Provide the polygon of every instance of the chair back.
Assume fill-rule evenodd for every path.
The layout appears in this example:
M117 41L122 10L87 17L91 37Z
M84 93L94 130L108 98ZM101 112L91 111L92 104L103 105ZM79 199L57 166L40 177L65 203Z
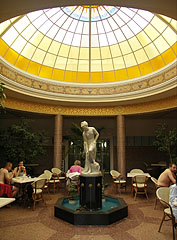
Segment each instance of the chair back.
M152 177L151 178L152 182L154 183L157 188L158 182L158 180L156 178Z
M111 170L110 173L113 179L117 179L120 175L120 173L119 172L115 170Z
M166 187L161 187L156 190L156 195L157 197L164 206L164 201L168 204L169 202L170 188ZM161 201L162 199L163 201Z
M53 168L52 167L51 172L55 174L60 175L62 171L58 168Z
M45 185L46 181L46 179L40 179L36 181L31 184L34 189L43 189Z
M44 174L49 181L52 177L52 173L48 170L45 170L44 173Z
M39 176L37 177L43 179L47 179L46 175L44 173Z
M137 183L144 184L146 184L148 179L148 177L144 175L137 175L133 177L133 181Z
M144 173L144 171L140 169L133 169L129 172L132 173Z

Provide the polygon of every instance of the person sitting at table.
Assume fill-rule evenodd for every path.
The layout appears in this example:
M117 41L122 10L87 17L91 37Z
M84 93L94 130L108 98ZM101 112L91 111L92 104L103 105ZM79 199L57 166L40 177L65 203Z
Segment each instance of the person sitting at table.
M176 183L176 176L175 176L177 169L177 165L174 163L170 164L169 163L169 168L167 169L163 172L161 174L158 179L158 187L167 187L171 186L171 185Z
M26 177L26 170L24 166L23 165L23 161L19 161L18 165L19 166L14 169L15 175L15 177L21 177L25 175Z
M1 194L6 193L8 197L14 197L18 192L18 188L14 186L11 185L12 178L15 176L14 170L11 175L12 176L9 176L9 172L12 168L12 164L11 162L7 162L5 165L5 167L0 169L0 180L1 188L0 190ZM9 192L10 189L10 194Z
M81 174L81 166L80 168L81 162L78 160L77 159L74 163L73 167L72 165L70 169L69 168L69 173L77 172Z

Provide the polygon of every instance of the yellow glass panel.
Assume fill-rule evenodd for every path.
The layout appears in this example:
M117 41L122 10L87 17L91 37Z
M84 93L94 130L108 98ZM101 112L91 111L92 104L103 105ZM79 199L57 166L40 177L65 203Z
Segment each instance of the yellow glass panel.
M9 63L14 64L15 64L16 61L19 55L19 54L14 51L15 50L9 49L5 56L4 55L5 61L6 59Z
M91 71L93 72L97 72L102 71L102 69L101 60L92 60L91 63Z
M43 61L46 53L44 53L46 52L37 48L32 58L32 60L36 62L41 64Z
M89 83L89 73L85 72L78 72L77 77L77 82L88 83Z
M89 70L89 61L87 60L79 60L78 68L78 72L81 72L79 71L84 72L88 72Z
M150 25L148 25L144 30L147 34L151 40L153 40L159 36L159 34L156 30L155 28Z
M36 29L33 25L30 24L21 34L27 41L28 39L29 41L30 37L33 37L31 36L35 33Z
M110 46L112 57L117 57L122 55L120 49L119 45L117 44Z
M151 24L155 26L155 27L159 32L163 32L164 30L167 26L168 25L156 16L155 15L151 22Z
M19 35L18 37L14 42L11 47L13 49L17 52L20 53L25 46L25 44L28 42L26 40Z
M163 36L171 46L172 45L177 41L177 34L169 27L163 32L162 36L163 34Z
M101 52L101 55L102 59L109 58L111 58L110 50L109 47L102 47L100 48Z
M55 63L55 68L61 69L65 70L66 66L67 58L59 57L57 57L56 64Z
M4 55L7 51L9 47L1 38L0 41L0 54L3 58Z
M69 54L69 58L71 58L78 59L79 51L79 47L75 47L71 46Z
M64 77L64 75L65 71L63 70L55 69L53 70L52 79L56 80L63 81Z
M154 71L155 71L165 66L165 65L161 56L159 56L154 58L151 60L151 62L152 66Z
M35 46L39 46L38 45L44 36L45 35L41 34L38 30L32 37L29 41L30 42Z
M76 82L77 72L69 71L65 71L65 76L64 81L72 82Z
M176 58L175 54L174 53L171 48L169 49L162 54L162 56L166 64L168 64L175 60Z
M140 73L138 66L134 66L134 67L127 68L128 75L129 79L136 78L141 76Z
M103 79L102 72L92 72L91 75L91 83L96 83L103 82Z
M135 52L134 52L136 59L139 65L140 64L144 62L148 61L147 55L146 54L144 50L145 49L141 49L139 50Z
M49 48L48 52L54 54L58 55L58 52L60 48L61 44L61 43L54 41L53 40Z
M100 59L100 49L98 48L91 48L91 59Z
M150 73L153 72L152 66L151 65L149 61L141 64L139 64L140 71L141 73L141 75L145 75Z
M123 41L125 42L122 42L119 44L122 52L124 54L122 55L127 54L131 52L132 52L132 51L128 43L129 42Z
M72 59L68 59L67 63L66 70L75 71L77 71L78 61L79 60Z
M114 70L113 63L112 59L106 59L102 60L102 63L103 71L110 71Z
M30 61L27 71L32 74L37 75L38 75L40 70L41 64L35 63L37 62Z
M55 63L56 59L56 55L55 55L48 53L47 53L45 58L43 64L50 67L53 67Z
M116 80L115 78L115 74L114 71L106 71L104 72L103 73L103 81L106 82L112 82Z
M33 55L36 49L37 48L32 45L33 44L28 43L27 44L21 53L21 55L22 55L27 58L31 59L31 58Z
M68 57L69 50L70 46L63 44L62 44L60 48L59 54L57 54L64 57Z
M80 48L80 52L79 59L89 59L89 48Z
M40 77L49 78L51 78L52 74L52 68L51 67L43 66L42 65L39 75Z
M130 67L136 65L137 65L135 58L133 54L133 53L129 54L128 54L124 56L124 60L125 60L126 67Z
M142 47L140 43L136 37L134 37L128 40L133 51L135 51L141 48Z
M151 59L159 55L159 54L154 44L152 43L148 45L144 48L149 58L150 59Z
M38 47L43 50L46 51L47 51L50 45L52 40L50 38L46 37L44 37L40 43Z
M116 70L115 72L116 76L116 80L119 81L123 80L127 80L128 78L126 69L119 69L121 70Z
M145 32L141 31L143 32L140 32L137 36L137 37L142 45L143 47L150 43L152 41L150 39Z
M118 58L113 58L114 66L115 69L121 69L125 68L125 66L124 62L123 57L116 57Z
M29 63L29 59L26 58L22 56L19 56L19 57L15 65L17 67L25 71L26 71L27 68Z
M172 47L172 48L177 56L177 43L175 43Z
M154 42L154 43L159 51L161 53L168 49L169 47L169 46L162 36L159 36Z

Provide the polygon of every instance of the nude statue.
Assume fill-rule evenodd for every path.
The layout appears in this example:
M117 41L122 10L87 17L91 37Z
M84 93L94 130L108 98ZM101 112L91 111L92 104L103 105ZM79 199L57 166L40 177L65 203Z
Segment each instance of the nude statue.
M81 127L83 130L84 149L84 151L86 155L85 164L84 173L88 173L99 172L100 168L99 164L95 161L96 159L96 142L99 136L99 134L95 128L93 127L88 127L88 123L86 121L82 121L84 122L81 122Z

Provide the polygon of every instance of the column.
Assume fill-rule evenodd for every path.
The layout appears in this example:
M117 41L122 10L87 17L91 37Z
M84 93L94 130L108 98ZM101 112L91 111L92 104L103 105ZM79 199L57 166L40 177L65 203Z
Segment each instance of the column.
M117 118L117 161L118 171L122 174L126 175L126 167L125 150L125 120L125 116L121 115L118 115Z
M62 115L59 115L59 114L55 116L55 120L54 135L54 152L53 167L55 167L61 169L62 159L62 125L63 119Z

